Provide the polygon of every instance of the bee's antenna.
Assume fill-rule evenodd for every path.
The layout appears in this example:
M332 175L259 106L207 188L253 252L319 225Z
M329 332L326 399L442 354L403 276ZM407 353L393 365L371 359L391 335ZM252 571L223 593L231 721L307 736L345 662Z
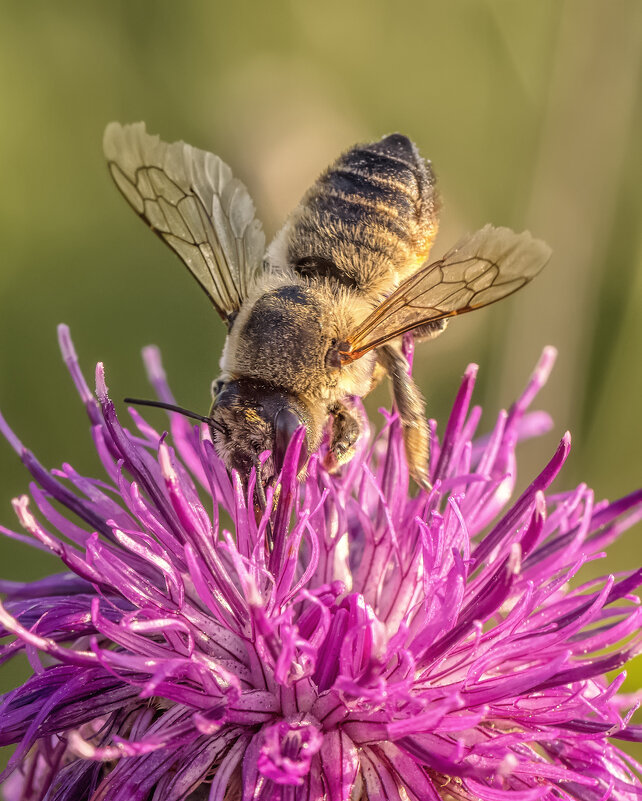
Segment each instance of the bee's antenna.
M144 406L155 407L178 413L190 418L203 422L215 429L222 432L222 427L210 417L206 417L179 406L159 401L145 400L126 397L123 402Z

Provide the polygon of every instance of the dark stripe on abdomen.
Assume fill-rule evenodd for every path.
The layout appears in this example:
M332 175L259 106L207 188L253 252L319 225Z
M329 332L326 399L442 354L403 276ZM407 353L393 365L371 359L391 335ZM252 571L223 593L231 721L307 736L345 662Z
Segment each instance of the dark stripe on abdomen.
M340 157L334 168L351 168L392 181L407 187L410 192L417 189L417 177L416 173L419 166L416 161L413 153L397 147L390 147L386 145L386 141L395 137L389 137L385 140L366 146L357 146Z
M358 196L347 197L328 192L321 191L308 201L310 208L317 211L323 223L331 226L337 219L344 223L356 225L363 224L378 225L386 229L399 238L405 241L410 237L404 220L397 218L394 214L383 209L375 209L366 203Z
M337 282L351 289L358 289L360 284L359 280L355 277L338 268L337 266L331 259L320 256L307 256L299 259L293 266L297 273L303 277L312 279L323 278Z
M369 203L383 205L393 210L401 216L412 214L414 207L411 197L397 185L393 185L388 181L377 176L364 175L347 169L337 169L325 174L322 184L330 188L339 194L351 198L355 197L361 198Z

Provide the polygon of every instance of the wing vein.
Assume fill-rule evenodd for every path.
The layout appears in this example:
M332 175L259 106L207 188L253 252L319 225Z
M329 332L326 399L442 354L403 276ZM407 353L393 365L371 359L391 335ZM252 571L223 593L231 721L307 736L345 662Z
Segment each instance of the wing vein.
M125 126L110 122L105 131L103 146L110 172L117 187L134 210L179 257L210 299L223 319L228 320L237 312L246 298L261 263L265 247L265 238L260 223L256 220L252 201L245 187L233 177L230 168L216 156L180 142L169 144L146 132L144 122Z
M545 265L550 257L550 248L542 241L534 238L527 232L517 234L507 228L496 228L489 225L467 237L438 261L425 265L393 291L386 299L361 322L348 338L346 350L341 353L342 361L348 364L369 351L415 328L489 305L515 292L531 280Z

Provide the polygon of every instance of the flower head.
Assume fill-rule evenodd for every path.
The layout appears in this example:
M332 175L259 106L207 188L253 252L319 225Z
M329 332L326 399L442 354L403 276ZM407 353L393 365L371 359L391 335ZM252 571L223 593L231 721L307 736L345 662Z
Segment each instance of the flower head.
M85 406L106 479L86 478L67 465L48 472L1 419L0 426L32 475L31 496L15 499L14 507L24 534L1 529L6 535L57 554L67 571L32 583L0 582L7 597L0 611L4 660L23 650L33 666L33 676L0 700L0 744L18 744L4 776L7 801L180 801L424 799L634 799L642 793L636 764L607 739L642 740L641 728L628 723L635 699L618 695L624 673L608 683L603 674L622 667L641 648L642 611L633 592L642 582L642 569L578 585L573 576L642 515L642 491L612 503L596 502L587 486L545 495L570 452L567 434L548 463L519 497L513 500L517 441L549 429L549 417L527 409L550 371L555 353L547 348L521 397L486 436L475 438L481 410L470 407L476 368L467 369L442 438L432 435L433 491L412 496L397 417L387 414L383 431L370 443L365 436L354 459L337 475L329 475L314 456L303 484L296 477L303 430L292 438L277 487L269 489L267 512L257 521L252 505L253 487L226 473L205 430L171 413L170 437L157 432L133 409L134 432L121 426L98 365L96 401L82 377L66 327L60 330L62 351ZM144 353L148 371L161 400L173 402L156 350Z

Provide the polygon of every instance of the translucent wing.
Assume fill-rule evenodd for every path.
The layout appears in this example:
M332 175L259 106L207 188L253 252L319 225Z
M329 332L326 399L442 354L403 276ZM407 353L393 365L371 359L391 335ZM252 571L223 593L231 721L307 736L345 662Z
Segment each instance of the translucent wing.
M114 181L130 205L179 256L225 320L238 310L246 296L255 273L259 269L264 252L265 239L260 222L255 219L253 202L243 184L232 176L230 168L216 156L181 142L169 144L147 133L143 122L123 126L113 121L106 128L103 142L104 152Z
M366 353L405 332L430 322L469 312L495 302L520 289L542 269L550 257L551 250L543 241L535 239L527 232L517 234L507 228L486 227L465 238L441 259L423 267L403 283L370 314L350 337L340 355L343 363L354 361Z

